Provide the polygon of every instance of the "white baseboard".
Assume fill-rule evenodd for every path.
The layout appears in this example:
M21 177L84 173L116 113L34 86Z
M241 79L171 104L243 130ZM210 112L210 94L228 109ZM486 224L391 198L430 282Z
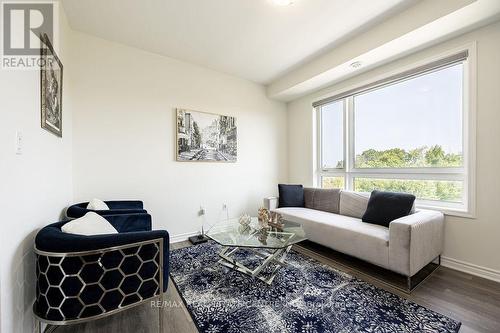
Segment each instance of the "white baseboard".
M175 243L188 240L189 237L198 235L201 233L198 231L193 231L195 232L190 232L176 235L170 236L170 243Z
M446 267L470 274L498 282L500 282L500 271L465 262L463 261L447 257L442 257L441 262L442 266Z

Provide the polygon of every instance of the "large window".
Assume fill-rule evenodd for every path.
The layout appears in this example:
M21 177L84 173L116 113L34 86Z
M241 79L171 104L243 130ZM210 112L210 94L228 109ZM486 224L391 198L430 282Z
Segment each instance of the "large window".
M321 123L322 143L321 147L322 151L322 168L326 169L331 168L344 168L344 101L338 101L322 106L322 119Z
M466 57L435 67L422 69L405 76L342 96L324 101L316 107L318 118L319 140L318 183L325 188L337 187L358 191L369 192L375 189L411 193L416 196L420 206L441 208L446 210L468 212L468 179L465 114L466 110Z

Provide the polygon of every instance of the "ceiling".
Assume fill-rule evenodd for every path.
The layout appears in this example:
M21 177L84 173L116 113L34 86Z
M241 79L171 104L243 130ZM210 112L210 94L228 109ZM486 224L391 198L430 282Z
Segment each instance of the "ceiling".
M418 0L294 0L294 4L289 6L274 6L271 0L149 0L145 1L131 0L62 0L70 24L73 29L103 38L206 67L263 84L269 83L313 58L333 49L341 43L415 4Z

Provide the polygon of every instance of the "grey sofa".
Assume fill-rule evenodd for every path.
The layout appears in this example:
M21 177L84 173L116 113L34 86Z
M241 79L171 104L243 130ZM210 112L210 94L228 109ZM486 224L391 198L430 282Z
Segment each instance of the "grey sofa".
M296 222L301 223L309 240L335 250L358 258L409 277L413 276L429 263L441 255L443 248L443 235L444 217L441 212L421 209L417 210L413 209L410 215L392 221L388 227L362 222L361 218L366 209L370 193L353 192L336 189L326 189L304 188L305 207L277 208L278 198L274 197L264 199L264 206L272 211L282 214L284 218Z

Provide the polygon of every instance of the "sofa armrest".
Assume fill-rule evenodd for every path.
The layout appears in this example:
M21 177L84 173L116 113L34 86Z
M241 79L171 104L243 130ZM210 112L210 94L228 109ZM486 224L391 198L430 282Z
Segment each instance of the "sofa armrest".
M129 232L146 231L152 231L152 219L150 214L138 213L133 214L128 214L108 215L102 216L107 220L108 220L119 233Z
M391 269L407 276L412 276L442 253L444 236L443 234L444 222L444 214L438 211L420 210L412 214L392 221L389 226L389 265Z
M105 201L105 202L111 210L123 210L121 209L128 210L142 210L144 209L143 204L143 202L138 200L117 200L113 201Z
M140 213L147 214L147 211L143 209L111 209L107 210L90 210L88 211L93 211L103 216L108 215L127 214L136 214Z
M143 205L141 201L132 201L128 202L124 201L105 201L109 208L108 210L90 210L86 208L88 203L87 202L75 204L68 207L65 214L67 218L78 218L83 216L87 213L91 211L103 216L106 215L124 214L147 213L147 211L143 209Z
M264 208L265 208L271 211L277 208L278 208L278 197L268 197L263 199Z

